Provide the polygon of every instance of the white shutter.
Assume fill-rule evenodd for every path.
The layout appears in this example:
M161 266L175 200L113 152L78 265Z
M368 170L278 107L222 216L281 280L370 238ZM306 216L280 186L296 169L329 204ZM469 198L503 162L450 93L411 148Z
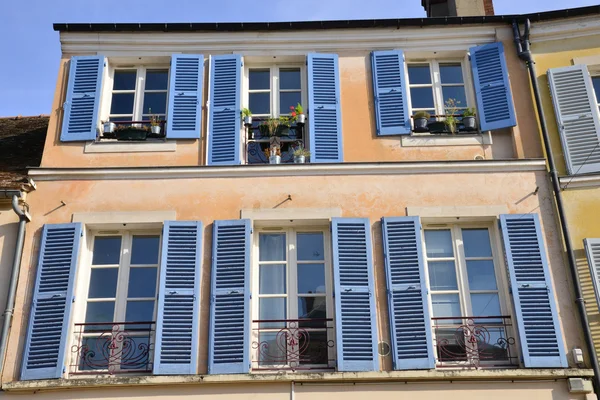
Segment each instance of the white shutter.
M600 172L600 118L589 72L584 64L553 69L548 70L548 78L553 100L556 117L564 152L567 168L569 174L576 174L594 172Z
M586 252L590 269L591 277L598 306L600 309L600 239L584 239L584 245Z

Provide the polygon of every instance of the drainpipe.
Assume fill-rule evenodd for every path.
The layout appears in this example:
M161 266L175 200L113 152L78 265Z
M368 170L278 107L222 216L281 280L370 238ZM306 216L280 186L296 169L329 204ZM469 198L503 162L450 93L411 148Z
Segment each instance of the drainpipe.
M19 218L17 238L15 246L15 251L7 299L6 308L3 315L4 319L2 332L0 338L0 385L4 365L4 361L7 345L8 335L13 314L14 309L15 297L20 268L22 252L24 243L26 223L30 221L29 215L20 208L19 203L20 192L12 195L12 208Z
M517 48L519 58L524 61L528 69L531 84L533 89L538 117L542 134L543 143L547 157L548 167L555 198L562 233L565 244L569 267L572 279L574 285L577 308L579 313L586 344L589 350L589 355L594 373L593 382L595 394L600 395L600 370L597 358L583 298L581 285L577 271L576 262L570 233L568 227L563 203L563 199L553 154L551 150L550 141L537 80L537 76L534 63L530 49L529 33L531 24L528 18L525 22L525 30L522 36L517 21L513 19L513 27L514 41Z

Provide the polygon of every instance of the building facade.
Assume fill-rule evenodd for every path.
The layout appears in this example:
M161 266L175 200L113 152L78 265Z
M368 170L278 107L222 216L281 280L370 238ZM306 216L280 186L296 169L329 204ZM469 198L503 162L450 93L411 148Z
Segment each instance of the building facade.
M264 24L57 24L63 52L41 166L28 171L37 188L26 200L34 217L28 225L17 290L17 300L1 381L4 397L32 394L41 399L159 398L208 398L321 399L338 396L431 399L440 395L464 399L519 397L563 399L593 398L587 356L565 263L526 70L516 55L511 26L501 17L474 18L469 25L460 20L397 20ZM463 114L474 111L478 123L472 128ZM430 114L420 129L417 112ZM241 110L250 109L253 121L246 120ZM304 154L306 163L293 162Z

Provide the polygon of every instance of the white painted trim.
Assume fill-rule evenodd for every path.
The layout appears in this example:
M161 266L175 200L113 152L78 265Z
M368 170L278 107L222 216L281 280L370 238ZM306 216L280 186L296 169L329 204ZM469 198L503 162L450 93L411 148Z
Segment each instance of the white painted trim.
M571 189L590 187L600 187L600 174L594 174L596 175L582 176L565 176L559 178L561 190L562 188L564 190Z
M588 36L600 35L600 20L596 15L590 16L567 18L538 22L533 22L532 25L530 38L532 43L537 43L556 40L562 40L572 38L578 38Z
M173 210L167 211L141 211L119 212L92 212L72 213L72 222L81 222L87 225L94 224L118 224L122 227L123 224L135 224L160 223L161 227L165 220L177 220L177 213Z
M181 179L204 178L260 177L265 178L277 176L315 176L348 175L384 175L429 174L479 173L494 173L546 171L545 160L541 159L528 159L526 160L494 161L490 160L483 161L437 162L402 162L368 163L312 164L226 166L168 167L132 168L38 168L29 170L29 176L39 181L82 180Z
M303 220L307 219L314 220L324 220L328 223L332 217L342 217L342 213L341 208L335 207L331 208L288 208L266 209L241 209L241 219L250 219L256 222L262 221L281 220Z
M481 134L471 135L462 134L452 135L419 134L405 135L401 137L401 143L402 147L424 147L447 146L453 146L490 145L493 143L491 133L487 131Z
M170 140L168 141L154 142L150 141L146 142L122 142L114 141L86 142L84 149L84 153L128 153L151 152L175 152L177 147L175 140Z
M505 205L486 205L484 206L448 206L432 207L410 206L406 207L407 215L410 216L419 216L422 218L447 218L474 217L480 218L493 217L494 219L501 214L509 214L508 207Z

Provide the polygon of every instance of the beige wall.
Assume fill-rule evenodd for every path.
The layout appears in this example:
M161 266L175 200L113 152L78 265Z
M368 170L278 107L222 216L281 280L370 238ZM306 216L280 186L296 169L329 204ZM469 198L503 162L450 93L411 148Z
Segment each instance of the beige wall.
M18 224L18 217L13 211L9 202L0 202L0 332L2 329L4 320L3 315L6 308L6 303L14 255Z

